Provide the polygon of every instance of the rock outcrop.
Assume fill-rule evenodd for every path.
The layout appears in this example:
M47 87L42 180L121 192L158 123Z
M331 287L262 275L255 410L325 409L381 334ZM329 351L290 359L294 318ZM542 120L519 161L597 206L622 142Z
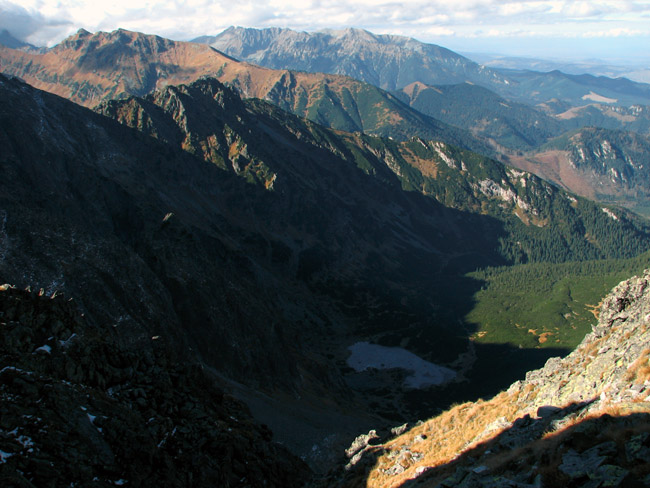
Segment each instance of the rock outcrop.
M61 486L168 486L172 487L255 486L300 486L309 475L307 466L283 447L272 442L270 429L253 422L246 407L222 391L201 367L178 362L163 337L126 345L120 342L117 329L91 327L72 301L63 296L20 290L6 285L0 288L0 485L8 487Z
M339 486L503 487L553 487L650 486L650 269L643 276L630 279L617 286L603 302L598 323L575 351L564 358L551 358L542 369L531 372L504 392L490 400L459 405L391 440L364 448L365 462L356 460L338 480Z

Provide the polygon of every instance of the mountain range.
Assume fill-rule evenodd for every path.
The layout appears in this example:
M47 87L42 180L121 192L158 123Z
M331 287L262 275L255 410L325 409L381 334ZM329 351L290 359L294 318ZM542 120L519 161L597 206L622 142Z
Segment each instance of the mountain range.
M647 110L642 106L625 107L593 102L578 108L557 100L535 107L510 100L475 84L429 86L418 82L391 94L371 85L344 76L266 69L236 61L206 46L172 41L153 36L119 30L112 33L91 34L83 30L49 50L41 51L0 48L4 72L20 77L36 86L67 97L86 106L93 106L105 99L145 94L158 87L192 81L204 76L213 76L237 90L242 96L265 99L288 111L335 129L361 132L404 140L414 136L442 141L497 158L538 174L584 196L622 204L642 213L648 205L647 195L650 190L642 179L638 179L640 187L632 190L622 182L611 181L596 168L582 186L561 179L561 175L572 172L570 168L560 171L529 164L527 160L535 160L541 146L569 131L592 123L605 128L633 130L647 135ZM265 32L264 39L286 36L294 40L293 31L272 31ZM346 38L355 46L357 31L351 31ZM361 37L370 50L372 36ZM464 79L465 69L457 71L458 79ZM242 30L230 29L230 38ZM391 45L387 37L384 44L387 50ZM606 162L593 160L598 167ZM631 138L619 138L620 144ZM632 152L635 148L620 148Z
M396 90L416 82L432 85L464 83L468 81L488 88L502 96L519 101L535 104L556 98L576 106L596 96L624 104L650 104L650 85L632 82L625 79L614 79L589 75L571 75L556 71L546 73L524 70L502 70L485 67L440 46L424 43L411 38L391 35L377 35L361 29L329 30L310 33L275 28L261 29L230 27L218 35L197 37L193 41L208 44L237 59L276 69L293 69L306 71L343 74L389 90Z
M91 34L82 30L50 50L0 48L0 144L0 282L13 283L0 289L2 339L3 411L0 442L2 479L54 479L82 484L98 473L107 485L126 480L147 484L143 477L119 468L132 453L106 421L112 415L131 423L151 459L161 459L172 486L187 484L183 463L202 463L182 456L190 443L207 440L200 456L217 449L197 487L224 482L246 486L300 484L310 475L301 458L328 483L378 479L436 467L404 461L380 461L381 473L369 474L358 456L347 475L325 472L339 461L338 453L361 431L429 416L455 402L491 396L555 355L568 353L603 292L602 282L645 261L650 247L650 225L631 211L585 199L520 168L528 167L574 192L639 207L645 199L646 137L629 132L581 127L565 132L559 119L460 78L455 86L411 84L393 94L349 77L264 68L238 61L203 44L178 42L127 31ZM561 326L512 332L501 324L517 320L516 294L488 324L480 318L485 300L505 304L508 292L495 280L525 290L517 281L529 276L548 288L561 313ZM54 437L17 423L17 411L53 385L65 401L49 403L46 417ZM382 40L388 54L410 45L407 40L353 31L321 33L357 44L359 52ZM83 440L75 470L62 470L51 455L56 439L68 439L72 432ZM601 310L604 317L624 311L643 295L618 294ZM643 362L643 334L625 330L636 349L625 360ZM507 425L534 408L518 395ZM80 391L87 399L73 425L59 420L77 407ZM258 35L259 48L268 36L296 38L292 31L274 30ZM598 287L577 286L569 274L580 267L580 279L599 281ZM388 459L416 458L415 451L386 449ZM253 479L239 478L247 461L257 467ZM169 392L188 381L196 384L181 387L184 403ZM108 369L104 342L117 352ZM527 472L512 483L527 483L539 473ZM159 394L151 387L155 374L162 374ZM558 273L567 275L561 288L553 287ZM270 430L291 453L271 442ZM443 122L418 110L447 115ZM437 56L462 61L439 48ZM57 297L62 292L75 300L73 305ZM629 472L628 462L608 461ZM235 451L221 450L221 443L237 445ZM473 77L484 73L466 65Z
M495 157L495 153L532 152L531 160L540 146L568 131L590 126L631 131L648 136L648 106L650 102L650 85L632 82L623 78L613 79L600 76L562 73L556 70L544 73L530 70L504 70L488 68L441 47L398 36L378 35L358 29L309 33L293 31L289 29L256 29L232 27L217 35L199 37L194 41L208 44L236 58L267 67L342 74L391 90L397 97L420 112L453 126L468 130L489 144L494 151L487 151L476 145L469 148ZM603 173L597 167L591 170L592 177L579 186L572 181L563 181L560 174L571 172L571 168L560 171L538 165L523 164L520 168L532 171L582 195L608 202L616 201L643 213L648 204L645 187L642 191L631 190L627 185L601 177ZM499 157L516 166L523 160L508 155ZM606 162L597 160L597 166L607 166ZM634 152L634 148L621 149Z
M648 83L650 79L650 71L641 63L632 63L628 61L591 59L582 60L558 59L543 59L526 56L518 57L486 53L473 53L465 53L465 56L479 63L491 68L522 70L529 70L541 72L546 72L557 70L569 74L577 75L587 73L597 76L605 76L611 78L617 78L624 77L636 82Z
M88 107L93 107L104 99L121 98L131 95L143 95L163 86L192 82L203 76L212 76L233 87L244 97L253 97L269 100L286 110L332 128L350 132L357 131L403 139L417 135L428 139L435 138L465 147L490 153L489 147L466 132L442 123L404 105L390 94L370 84L359 82L348 77L265 69L251 64L239 62L205 45L167 40L160 37L127 31L120 29L114 32L93 34L82 30L45 52L24 51L0 47L0 57L4 73L19 77L36 87L62 96Z
M404 344L406 337L413 338L412 350L438 362L453 363L469 346L458 323L466 307L455 293L463 285L462 271L481 265L530 260L539 261L631 256L647 248L647 229L631 215L570 197L531 175L504 168L500 163L444 145L416 140L403 144L360 135L338 134L283 112L268 103L243 100L216 80L201 80L190 86L168 87L145 98L106 102L97 109L140 130L128 128L67 101L3 78L3 238L2 280L40 287L50 293L59 287L76 296L94 322L115 324L131 340L159 335L230 379L246 385L242 397L273 384L268 394L279 397L300 390L304 405L328 395L332 401L353 386L355 375L336 365L354 341L372 339L388 345ZM342 405L338 414L356 427L370 420L354 418L352 406ZM391 417L401 410L399 394L380 410ZM391 378L385 378L362 401L374 401ZM317 408L304 406L311 415L304 423L318 430ZM291 439L295 448L308 450L304 439ZM267 422L274 427L282 421L272 416Z

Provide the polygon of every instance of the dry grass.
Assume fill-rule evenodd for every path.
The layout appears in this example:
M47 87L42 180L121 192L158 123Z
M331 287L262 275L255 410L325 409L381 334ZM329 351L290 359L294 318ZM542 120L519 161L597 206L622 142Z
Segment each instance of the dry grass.
M631 364L624 379L634 383L642 383L650 380L650 348L646 348L635 362Z
M432 159L423 159L418 157L411 151L407 148L404 148L401 152L402 157L404 158L407 163L416 168L422 173L422 175L436 179L438 175L439 168L439 164L436 160Z
M523 415L522 408L522 399L527 396L527 402L531 401L532 388L528 388L524 391L504 392L488 401L481 400L456 406L384 445L385 454L379 458L376 465L370 473L367 480L367 486L374 488L397 487L415 476L416 469L421 466L432 468L447 464L465 452L491 440L506 429L500 428L490 431L487 427L501 420L512 422ZM412 451L422 453L424 457L417 462L408 465L402 460L402 465L407 469L397 476L387 475L384 471L390 468L394 462L389 456L390 452L398 452L403 448L408 448ZM417 441L426 435L426 441Z

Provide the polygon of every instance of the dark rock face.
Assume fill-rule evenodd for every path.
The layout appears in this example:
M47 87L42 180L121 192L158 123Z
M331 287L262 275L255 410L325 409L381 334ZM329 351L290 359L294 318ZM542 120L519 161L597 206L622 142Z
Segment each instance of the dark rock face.
M118 340L118 331L111 327L97 328L89 325L72 300L5 286L0 292L0 483L4 486L151 486L300 486L310 473L305 464L271 441L271 431L253 422L245 406L221 391L199 365L179 364L166 341L156 337L126 346Z

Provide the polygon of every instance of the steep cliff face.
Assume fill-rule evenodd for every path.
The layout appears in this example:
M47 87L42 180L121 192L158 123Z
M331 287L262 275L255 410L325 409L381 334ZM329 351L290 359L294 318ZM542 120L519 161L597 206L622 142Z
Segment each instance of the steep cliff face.
M619 284L603 302L597 324L576 350L563 359L552 357L542 369L531 372L504 392L490 400L460 405L383 444L367 436L350 454L357 454L344 478L343 485L371 487L404 486L442 487L555 486L581 487L602 486L649 486L650 476L650 272ZM366 474L363 466L371 466ZM363 457L357 453L364 448Z
M3 284L0 288L0 485L5 486L116 486L300 486L309 475L307 466L282 447L272 442L269 428L254 423L246 407L222 391L200 366L180 362L165 338L153 336L127 345L118 339L120 333L113 327L93 327L78 310L75 302L60 295L47 296L42 292L21 290Z

